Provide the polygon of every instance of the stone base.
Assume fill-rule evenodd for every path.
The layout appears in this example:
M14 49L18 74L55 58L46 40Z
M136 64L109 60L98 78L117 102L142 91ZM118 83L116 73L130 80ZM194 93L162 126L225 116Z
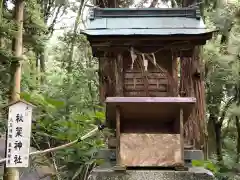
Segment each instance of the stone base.
M189 171L175 171L155 170L128 170L124 172L116 172L110 169L104 169L100 168L102 169L94 169L88 180L214 180L214 177L211 172L202 168L189 168Z
M102 169L103 168L110 168L116 165L116 149L102 149L98 151L98 152L94 158L99 159L105 160L104 161L104 163L100 165ZM184 152L184 166L187 167L192 167L192 160L203 160L204 158L204 156L202 150L193 150L185 149ZM157 167L157 163L152 163L155 164ZM160 149L164 149L162 148L157 148ZM142 161L141 163L138 164L142 164ZM173 148L176 149L176 148L177 147ZM150 154L152 153L147 153ZM148 159L150 158L145 158ZM172 156L174 156L173 154ZM159 166L161 166L160 164Z

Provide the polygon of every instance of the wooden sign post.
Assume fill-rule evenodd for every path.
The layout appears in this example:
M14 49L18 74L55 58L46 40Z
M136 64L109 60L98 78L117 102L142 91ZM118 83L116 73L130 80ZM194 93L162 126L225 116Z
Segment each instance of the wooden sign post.
M31 134L32 113L33 105L30 104L26 102L19 100L9 105L8 116L7 146L6 153L6 167L9 168L17 168L28 167L29 165L30 142Z

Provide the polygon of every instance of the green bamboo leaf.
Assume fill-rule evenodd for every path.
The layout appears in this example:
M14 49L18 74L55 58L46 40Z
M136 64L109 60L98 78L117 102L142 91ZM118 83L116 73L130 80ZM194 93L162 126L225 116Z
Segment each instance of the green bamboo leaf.
M81 167L77 170L72 178L72 180L74 180L82 173L84 168L82 167L84 166L79 166Z

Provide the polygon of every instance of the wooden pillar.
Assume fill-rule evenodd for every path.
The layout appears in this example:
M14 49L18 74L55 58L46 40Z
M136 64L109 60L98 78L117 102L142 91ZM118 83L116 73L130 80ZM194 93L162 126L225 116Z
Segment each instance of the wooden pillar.
M148 75L148 71L145 71L144 69L143 76L144 77L143 80L144 86L145 96L148 97L150 96L149 91L149 86Z
M119 53L118 52L117 57L115 61L115 82L116 82L115 86L115 90L116 96L121 96L119 97L123 96L123 58L121 53Z
M116 60L112 57L108 55L110 54L106 52L103 57L99 57L99 97L100 105L104 105L105 100L109 95L109 97L117 95L116 94L116 73L115 69L118 69L118 66ZM117 76L117 80L118 78ZM118 73L117 75L118 76Z
M121 162L120 149L120 117L121 119L120 113L120 109L118 106L116 109L116 141L117 139L116 148L116 162L117 166L121 166Z
M105 101L106 95L106 86L105 67L106 59L102 57L100 57L99 60L99 98L100 106L104 106L103 105Z
M179 121L180 125L180 137L181 149L181 154L183 164L184 162L184 126L183 121L184 119L183 114L183 110L181 107L180 111L180 115L179 113L180 119L180 123Z
M172 56L172 80L173 78L172 86L172 90L173 96L177 97L179 93L178 92L178 57L176 52L174 52Z
M116 96L122 97L123 95L123 58L121 53L118 53L115 62L115 79L116 81L115 86ZM117 166L121 166L120 148L120 123L121 119L120 112L120 107L117 107L116 110L116 142L117 140L116 149L116 154Z

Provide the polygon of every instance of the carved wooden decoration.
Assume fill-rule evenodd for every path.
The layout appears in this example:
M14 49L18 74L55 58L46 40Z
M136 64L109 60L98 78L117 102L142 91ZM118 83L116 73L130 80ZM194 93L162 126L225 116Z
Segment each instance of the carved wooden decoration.
M164 97L168 95L168 80L165 73L158 71L147 72L143 73L139 71L125 71L124 82L124 90L125 88L124 94L125 96L134 97L134 96L139 97L145 96L158 97Z

